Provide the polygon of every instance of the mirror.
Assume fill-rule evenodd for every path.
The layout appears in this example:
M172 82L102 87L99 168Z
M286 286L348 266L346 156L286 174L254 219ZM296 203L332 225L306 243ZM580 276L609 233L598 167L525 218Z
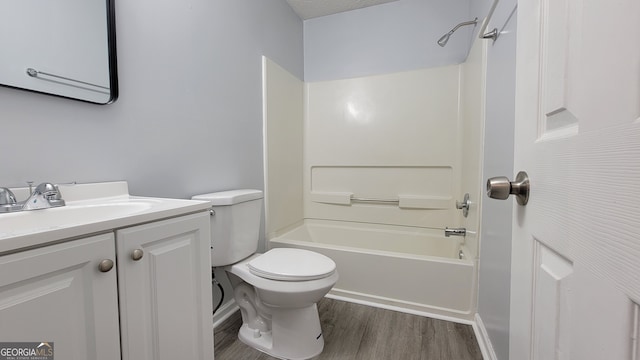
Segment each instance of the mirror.
M0 85L59 96L99 104L108 104L116 100L118 92L116 65L114 0L0 0Z

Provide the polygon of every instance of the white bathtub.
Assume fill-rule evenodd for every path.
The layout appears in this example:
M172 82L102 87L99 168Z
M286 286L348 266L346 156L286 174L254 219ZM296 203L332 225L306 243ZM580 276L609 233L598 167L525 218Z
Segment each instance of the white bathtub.
M330 295L358 302L370 303L405 311L470 320L472 316L475 281L474 262L466 256L466 249L461 244L462 237L444 237L443 230L322 220L305 220L304 224L270 240L270 247L288 247L308 249L328 256L336 262L340 278Z

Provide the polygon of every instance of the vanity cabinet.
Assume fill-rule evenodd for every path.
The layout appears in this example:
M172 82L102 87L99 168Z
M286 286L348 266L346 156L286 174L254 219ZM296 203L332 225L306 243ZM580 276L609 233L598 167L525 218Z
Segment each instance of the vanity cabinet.
M0 256L0 342L54 342L54 359L87 359L112 360L120 357L116 268L102 265L104 272L98 268L103 260L115 262L115 244L113 232L31 250Z
M209 218L208 211L117 229L103 234L60 242L56 244L0 256L0 342L54 342L54 359L77 360L97 359L102 360L138 360L213 359L213 350Z
M120 309L120 318L122 337L122 360L132 360L213 359L213 345L210 252L210 229L208 212L204 212L123 229L116 231Z

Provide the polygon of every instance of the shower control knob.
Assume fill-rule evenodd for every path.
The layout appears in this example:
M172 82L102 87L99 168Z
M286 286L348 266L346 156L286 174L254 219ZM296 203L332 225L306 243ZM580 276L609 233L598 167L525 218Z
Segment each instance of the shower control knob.
M528 176L526 172L522 171L517 174L516 180L512 182L506 177L494 177L487 180L487 194L490 198L503 200L507 199L510 195L516 195L516 199L519 205L526 205L528 201L530 188L530 184Z
M470 197L469 193L465 193L464 197L462 202L456 201L456 208L462 210L464 218L468 217L470 205Z

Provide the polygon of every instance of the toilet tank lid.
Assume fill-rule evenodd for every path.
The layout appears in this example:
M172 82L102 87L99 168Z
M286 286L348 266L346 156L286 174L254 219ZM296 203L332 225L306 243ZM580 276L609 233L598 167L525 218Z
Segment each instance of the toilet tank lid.
M217 206L232 205L248 201L255 200L263 198L263 193L261 190L247 189L242 189L238 190L233 190L197 195L192 197L193 200L197 200L210 201L213 206Z

